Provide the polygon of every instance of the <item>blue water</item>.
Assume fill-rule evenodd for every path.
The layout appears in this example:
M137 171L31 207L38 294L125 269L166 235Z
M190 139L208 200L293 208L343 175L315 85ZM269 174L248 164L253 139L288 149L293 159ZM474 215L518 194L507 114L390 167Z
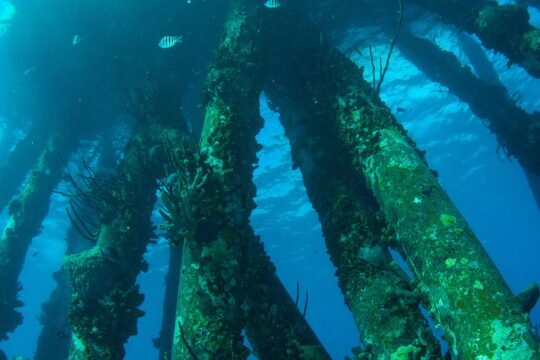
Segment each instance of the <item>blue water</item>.
M430 81L396 51L380 95L391 109L402 108L406 111L395 114L421 149L426 150L430 167L438 171L440 182L465 217L515 293L519 292L532 282L540 283L540 211L532 195L523 171L517 162L498 153L496 140L483 123L471 113L467 106L440 85ZM291 295L295 297L297 281L301 287L301 304L306 290L310 293L307 319L334 359L341 359L359 344L359 335L338 288L333 267L328 258L317 217L308 201L299 171L292 170L289 145L275 113L267 109L266 98L261 96L261 110L266 122L257 140L265 147L259 154L259 167L255 174L257 208L252 215L252 223L276 265L278 274ZM21 296L25 321L2 347L8 356L20 355L32 358L40 328L37 318L41 312L41 303L47 299L54 285L51 274L60 268L65 245L63 240L69 221L65 215L66 199L55 195L41 234L35 238L29 251L21 278L24 287ZM150 246L146 257L151 269L138 279L146 298L142 309L147 313L139 322L139 333L127 343L127 359L150 359L158 356L150 340L158 335L161 319L161 308L164 291L163 282L167 267L168 243L160 238L158 243ZM522 96L520 105L528 111L540 111L540 81L532 79L518 67L508 69L502 56L488 53L501 80L511 93L518 91ZM451 28L426 22L415 25L444 49L458 49L455 31ZM343 49L347 49L347 42L367 34L358 30L342 40ZM368 65L369 59L351 51L350 57L360 65ZM376 54L385 54L388 43L380 39L380 43L373 45ZM540 306L531 313L533 323L540 323ZM0 53L0 71L7 71L2 61L6 55ZM532 11L534 23L538 24L538 12ZM5 211L0 218L0 224L5 225L6 217ZM8 130L0 126L0 139ZM457 50L461 61L467 65L465 57ZM0 34L11 29L0 26ZM366 66L366 77L370 76L370 66Z

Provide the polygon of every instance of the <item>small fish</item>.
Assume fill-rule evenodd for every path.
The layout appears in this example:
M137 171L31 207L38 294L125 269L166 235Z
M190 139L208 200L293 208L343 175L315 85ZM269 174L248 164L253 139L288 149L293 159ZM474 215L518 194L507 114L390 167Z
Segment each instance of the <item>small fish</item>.
M170 48L182 42L182 36L172 36L168 35L161 38L161 39L158 44L159 48L165 49Z
M401 113L406 111L406 109L399 107L395 110L399 113Z
M32 73L36 71L36 67L33 66L29 68L24 71L24 76L27 76Z
M280 0L267 0L264 4L265 7L272 9L280 7L282 4Z
M75 46L76 46L82 41L82 37L78 35L75 35L72 41L72 45Z

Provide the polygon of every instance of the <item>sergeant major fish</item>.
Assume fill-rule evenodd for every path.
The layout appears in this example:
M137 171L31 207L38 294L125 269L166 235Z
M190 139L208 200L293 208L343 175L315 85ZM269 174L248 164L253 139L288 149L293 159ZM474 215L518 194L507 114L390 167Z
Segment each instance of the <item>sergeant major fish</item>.
M172 36L168 35L163 37L162 37L158 44L159 48L165 49L170 48L182 42L182 36Z
M272 9L277 8L281 6L281 1L279 0L267 0L264 4L265 7L270 8Z

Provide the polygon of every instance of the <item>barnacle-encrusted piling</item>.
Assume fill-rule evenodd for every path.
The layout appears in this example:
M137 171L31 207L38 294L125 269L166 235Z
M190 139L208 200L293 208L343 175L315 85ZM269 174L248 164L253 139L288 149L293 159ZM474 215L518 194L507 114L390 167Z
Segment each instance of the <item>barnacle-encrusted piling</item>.
M244 316L242 308L244 286L250 280L245 278L245 241L250 237L249 216L254 206L255 188L251 178L259 146L254 138L263 124L259 112L259 97L262 85L262 50L257 35L258 17L248 15L248 0L231 1L223 37L208 72L203 103L204 121L200 152L201 166L184 171L179 183L180 207L177 218L183 218L183 254L173 353L173 359L238 359L247 358L249 352L243 343L241 333L244 323Z
M511 64L520 64L532 77L540 78L540 30L529 24L530 14L525 6L516 4L509 4L499 5L495 0L442 0L438 1L426 0L414 0L411 2L436 13L445 21L454 25L461 29L478 36L486 48L492 49L505 55Z
M275 270L249 223L249 216L254 207L255 188L252 178L258 145L255 138L263 123L259 113L259 99L263 78L263 53L257 32L261 19L253 14L248 14L249 1L234 1L229 13L224 36L208 73L204 101L204 123L200 149L190 163L188 155L179 156L179 176L166 192L165 202L168 206L170 221L177 224L183 249L182 265L173 351L173 359L238 359L247 357L248 353L242 342L241 331L245 327L256 354L262 359L329 359L328 355L300 313L275 274Z
M241 318L232 318L237 330L245 323L246 332L256 356L261 359L330 359L328 354L277 277L274 266L265 252L262 243L247 223L233 225L241 243L238 248L242 255L229 254L224 240L226 233L214 243L208 242L226 223L224 209L232 209L223 190L223 183L203 159L196 151L179 153L172 167L178 169L172 183L165 185L163 199L168 211L163 214L167 221L165 227L168 231L174 245L183 245L183 255L177 316L176 333L174 340L175 351L172 356L176 359L193 356L206 358L219 355L208 351L209 347L226 346L231 340L219 336L223 328L228 329L224 323L237 304L241 306ZM239 281L232 279L232 283L239 286L238 293L228 293L228 302L218 301L220 294L214 294L227 279L220 279L221 274L216 270L227 271L227 266L236 265L235 258L241 263L243 272ZM191 249L198 250L197 258L184 256ZM188 325L195 325L196 333L184 327L186 315ZM206 342L206 348L201 350L201 342ZM206 285L207 279L212 280L211 286ZM201 334L211 339L200 339ZM225 287L230 291L230 284Z
M50 198L52 192L61 178L63 169L63 161L71 152L78 142L75 137L70 137L62 135L56 135L51 138L38 160L20 194L10 202L8 209L9 218L0 238L0 340L7 340L7 334L13 331L22 321L22 314L15 310L23 305L18 298L18 293L21 288L18 278L23 266L26 254L32 240L40 231L42 222L48 213Z
M456 56L450 52L443 50L428 40L419 38L408 32L403 32L398 47L403 55L423 72L430 79L448 87L451 92L469 105L471 111L479 117L487 120L491 131L496 134L498 140L508 156L515 156L523 167L531 189L537 204L540 208L540 169L540 113L536 112L530 114L524 111L509 95L500 81L492 65L480 45L467 34L460 34L461 48L470 61L474 70L478 74L478 78L471 72L470 68L462 66ZM443 64L445 69L440 71Z
M472 112L479 117L488 121L490 130L496 135L499 143L508 156L515 156L524 168L540 176L540 113L529 114L515 103L509 96L504 87L486 83L474 75L470 68L462 66L456 56L450 52L443 50L428 40L419 38L408 32L403 32L398 47L403 55L422 71L432 80L447 86L452 93L468 104Z
M148 265L143 258L148 243L154 237L151 216L156 198L157 180L165 175L166 151L166 144L170 143L175 148L181 140L186 125L178 118L166 113L161 117L151 112L157 106L141 112L135 132L125 148L124 156L117 175L113 178L95 182L94 193L90 192L90 204L101 205L99 232L95 246L83 252L66 257L64 266L70 279L73 289L72 303L69 314L73 332L70 354L70 359L122 359L125 353L124 344L129 337L137 333L137 319L144 314L139 308L144 297L135 281L138 274L147 270Z
M361 70L328 42L322 34L300 18L300 13L291 11L281 17L284 21L276 21L272 36L274 43L279 44L274 51L286 55L301 87L290 91L304 91L307 97L331 114L326 120L331 122L337 135L334 140L342 145L353 159L352 165L364 174L368 186L373 192L388 222L395 231L400 250L419 282L419 288L429 301L429 311L436 323L443 328L453 354L457 357L467 359L492 358L539 359L538 343L533 334L528 315L523 311L499 272L462 216L439 184L412 140L408 138L405 131L392 116L390 110L379 100L373 98L371 86L363 79ZM302 33L301 39L290 35Z
M279 109L281 121L291 145L294 164L301 170L305 187L312 204L319 216L328 251L335 267L341 290L357 324L365 350L361 355L366 359L389 359L399 355L420 359L435 359L440 357L440 348L419 308L421 297L415 290L415 285L393 261L388 246L395 245L395 236L386 223L374 199L360 175L350 166L350 156L333 139L333 128L320 117L332 116L324 111L314 111L310 99L304 98L301 92L291 93L277 85L291 78L287 71L281 71L280 81L269 83L265 90L272 104ZM278 63L274 63L277 69L287 69Z
M39 317L42 329L38 339L36 350L34 356L34 360L62 359L67 359L69 354L70 341L72 333L68 315L71 303L72 289L65 270L62 268L53 273L53 278L56 282L56 286L51 293L48 300L42 304L42 313ZM97 169L93 176L95 181L109 169L114 168L115 161L112 146L112 140L104 133L100 148L101 148ZM67 255L75 254L86 250L93 247L94 243L83 237L74 223L68 228L65 239L67 245L65 253ZM78 211L84 211L86 218L98 218L99 214L97 214L95 209L85 208Z

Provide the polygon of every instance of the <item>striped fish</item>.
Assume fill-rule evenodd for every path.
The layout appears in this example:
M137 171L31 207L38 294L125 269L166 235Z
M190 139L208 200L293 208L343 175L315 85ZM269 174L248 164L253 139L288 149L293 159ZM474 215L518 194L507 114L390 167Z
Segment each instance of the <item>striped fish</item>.
M272 9L277 8L281 6L281 1L279 0L267 0L264 4L265 7Z
M182 36L172 36L168 35L161 38L161 39L158 44L159 48L165 49L170 48L182 42Z

